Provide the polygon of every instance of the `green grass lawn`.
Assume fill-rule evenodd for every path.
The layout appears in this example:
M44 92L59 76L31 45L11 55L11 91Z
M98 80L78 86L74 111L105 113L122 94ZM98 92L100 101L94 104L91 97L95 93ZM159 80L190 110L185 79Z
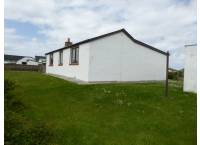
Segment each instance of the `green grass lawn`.
M169 97L164 97L164 88L162 83L134 84L106 84L84 85L79 85L46 75L34 72L29 72L5 71L5 78L16 81L17 85L15 93L28 107L25 112L25 116L35 121L42 120L49 124L52 128L55 135L54 144L61 145L196 145L196 94L182 92L181 83L174 82L170 82L169 91Z

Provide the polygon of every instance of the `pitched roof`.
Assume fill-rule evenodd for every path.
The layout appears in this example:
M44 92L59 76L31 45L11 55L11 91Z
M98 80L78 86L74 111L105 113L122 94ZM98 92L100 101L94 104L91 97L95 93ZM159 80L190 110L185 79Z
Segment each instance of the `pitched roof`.
M46 59L46 57L44 56L35 56L35 59L38 63L39 59Z
M4 54L4 60L16 61L21 59L25 57L25 56L9 55L5 54Z
M185 45L185 47L190 46L197 46L197 44L189 44Z
M157 52L165 55L169 55L169 53L167 52L165 52L156 48L145 43L138 40L137 40L130 35L125 29L121 29L119 30L105 34L99 36L84 40L79 42L66 47L61 48L56 50L51 51L45 54L45 55L55 52L65 49L75 46L86 43L93 41L109 36L122 32L134 42L145 47Z
M176 69L172 68L168 68L168 70L175 71L179 71Z

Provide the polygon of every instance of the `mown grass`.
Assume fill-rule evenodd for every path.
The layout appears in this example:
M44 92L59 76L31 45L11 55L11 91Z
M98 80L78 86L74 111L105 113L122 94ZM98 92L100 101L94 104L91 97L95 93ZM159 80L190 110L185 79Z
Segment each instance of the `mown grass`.
M164 97L163 83L135 84L106 84L84 85L79 85L46 75L34 72L29 72L5 71L5 77L16 82L18 85L14 93L30 108L25 111L25 116L34 121L42 120L52 126L54 134L54 144L63 145L196 145L196 94L182 92L181 83L171 82L169 88L169 97Z

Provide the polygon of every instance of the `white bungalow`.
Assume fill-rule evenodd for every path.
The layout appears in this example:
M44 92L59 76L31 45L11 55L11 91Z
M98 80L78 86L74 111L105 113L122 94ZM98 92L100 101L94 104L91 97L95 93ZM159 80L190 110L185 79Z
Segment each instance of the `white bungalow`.
M137 40L130 35L125 29L121 29L116 31L92 38L73 44L69 41L65 43L65 47L46 53L47 60L46 65L46 73L61 76L73 78L87 82L111 82L115 81L119 82L136 81L161 81L166 80L166 76L168 68L168 58L169 54L149 45Z

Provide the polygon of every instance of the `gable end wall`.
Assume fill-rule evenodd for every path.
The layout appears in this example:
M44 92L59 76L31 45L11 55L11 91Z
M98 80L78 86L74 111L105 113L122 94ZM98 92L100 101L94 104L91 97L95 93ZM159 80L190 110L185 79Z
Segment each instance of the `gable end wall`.
M89 78L88 78L90 82L103 81L160 81L166 79L166 55L157 52L135 43L122 32L117 34L91 42L90 52L89 67Z

